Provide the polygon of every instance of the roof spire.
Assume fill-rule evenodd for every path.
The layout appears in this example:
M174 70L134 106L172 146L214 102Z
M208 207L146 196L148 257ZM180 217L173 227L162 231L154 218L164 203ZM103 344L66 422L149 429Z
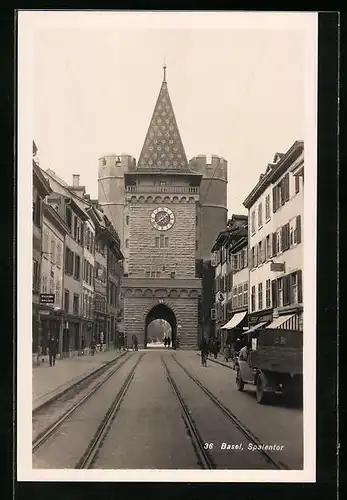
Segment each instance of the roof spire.
M163 83L166 83L166 69L167 67L165 61L163 67L164 72L163 77Z

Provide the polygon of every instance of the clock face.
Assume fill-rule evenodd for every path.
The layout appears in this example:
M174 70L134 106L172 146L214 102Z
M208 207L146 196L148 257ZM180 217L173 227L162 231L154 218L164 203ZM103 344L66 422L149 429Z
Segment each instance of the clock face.
M154 228L158 230L163 231L170 229L173 225L175 221L175 217L173 211L166 207L159 207L152 211L151 218L151 222Z

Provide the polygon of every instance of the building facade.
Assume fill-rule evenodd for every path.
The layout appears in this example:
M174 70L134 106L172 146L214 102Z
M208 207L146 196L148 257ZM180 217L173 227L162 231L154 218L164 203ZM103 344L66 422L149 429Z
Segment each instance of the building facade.
M250 295L249 306L250 324L265 324L278 327L303 330L302 319L303 307L302 300L303 286L302 277L303 255L303 238L301 229L303 224L303 182L304 160L304 146L302 141L296 141L285 154L276 154L273 163L269 164L265 172L260 178L257 184L244 202L244 206L249 210L249 291Z
M236 276L237 290L241 284L240 282L247 274L247 259L243 259L245 251L245 244L247 247L247 224L248 216L233 214L231 218L228 222L227 229L219 234L212 248L213 261L215 266L215 296L214 301L216 314L215 332L215 336L220 342L221 350L230 340L231 330L237 327L241 327L245 324L246 316L243 311L244 309L242 302L238 308L238 301L235 302L235 298L232 292L235 290L234 275L242 271L240 275ZM238 269L235 265L235 259L232 252L233 249L241 254L240 261L244 267Z
M32 351L35 363L41 353L41 339L42 335L40 305L41 275L42 251L42 237L43 201L52 191L49 183L42 174L38 161L37 154L37 147L33 141L33 189L32 194L33 212L32 216L33 224L33 254L32 283Z
M109 155L99 159L98 199L111 223L116 220L120 223L115 226L120 235L122 251L124 255L124 276L122 289L124 297L124 328L126 336L137 335L140 345L146 345L147 328L152 319L165 319L171 324L174 339L179 328L181 348L197 347L199 334L203 331L205 322L211 327L211 313L213 276L210 260L210 248L219 230L225 227L227 218L226 199L227 165L225 159L214 156L209 160L204 156L198 156L188 162L178 128L169 94L164 69L164 78L138 163L129 155ZM202 294L202 282L208 280L209 286L205 286L206 293Z
M64 258L65 238L69 231L68 227L64 221L50 204L54 198L51 194L48 198L48 203L43 203L43 242L42 255L41 278L41 293L54 295L54 303L40 306L42 310L41 321L42 331L41 346L44 354L47 354L47 348L49 337L52 334L59 342L59 352L62 348L63 308L64 270Z

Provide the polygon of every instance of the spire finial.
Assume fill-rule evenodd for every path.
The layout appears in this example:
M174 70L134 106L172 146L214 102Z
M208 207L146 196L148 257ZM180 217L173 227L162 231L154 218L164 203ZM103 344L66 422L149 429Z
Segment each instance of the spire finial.
M167 67L165 61L163 67L164 72L163 77L163 82L166 82L166 69Z

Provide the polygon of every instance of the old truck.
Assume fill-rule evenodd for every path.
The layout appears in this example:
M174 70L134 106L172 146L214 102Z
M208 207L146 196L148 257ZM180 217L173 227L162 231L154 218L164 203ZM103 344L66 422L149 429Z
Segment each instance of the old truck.
M241 350L236 361L236 384L239 391L243 391L245 385L250 384L256 386L256 398L258 403L263 404L267 403L274 394L281 394L289 399L299 402L302 398L303 382L302 371L303 359L303 331L294 330L264 328L256 330L249 334L245 333L245 349Z

